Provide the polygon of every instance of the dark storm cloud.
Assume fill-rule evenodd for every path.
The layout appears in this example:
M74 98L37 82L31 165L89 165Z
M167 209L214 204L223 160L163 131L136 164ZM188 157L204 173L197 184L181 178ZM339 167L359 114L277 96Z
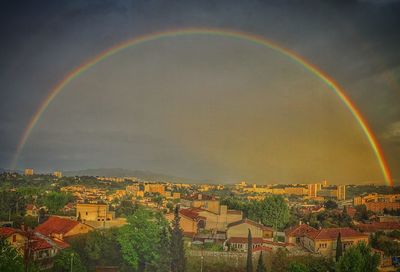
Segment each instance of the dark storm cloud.
M69 70L113 45L137 35L165 29L189 26L221 27L259 34L295 51L325 71L346 89L347 93L359 107L376 134L388 159L395 178L400 179L400 165L399 142L396 137L397 125L400 120L400 88L399 84L400 48L400 1L202 1L110 1L3 1L0 7L0 35L1 39L0 66L0 167L7 167L20 137L29 120L49 91ZM79 167L79 158L85 157L84 152L95 152L95 147L107 142L114 141L129 144L150 144L158 141L141 135L133 137L120 131L93 136L93 145L58 167L69 168ZM37 153L44 152L42 158L47 158L39 168L48 169L54 155L51 151L42 151L38 147L47 145L44 139L33 151L28 149L24 157L34 161ZM68 132L58 135L50 135L48 145L53 141L63 147L68 139ZM96 156L92 156L91 166L96 167ZM65 149L70 149L75 143L70 143ZM100 159L97 166L104 166Z

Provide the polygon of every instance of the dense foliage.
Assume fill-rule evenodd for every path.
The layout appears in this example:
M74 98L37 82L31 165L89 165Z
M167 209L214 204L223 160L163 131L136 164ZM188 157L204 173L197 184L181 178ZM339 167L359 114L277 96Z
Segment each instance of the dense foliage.
M377 272L380 258L378 255L371 252L371 248L364 243L360 243L351 247L345 251L343 255L336 264L336 272L363 272L367 271L372 272Z

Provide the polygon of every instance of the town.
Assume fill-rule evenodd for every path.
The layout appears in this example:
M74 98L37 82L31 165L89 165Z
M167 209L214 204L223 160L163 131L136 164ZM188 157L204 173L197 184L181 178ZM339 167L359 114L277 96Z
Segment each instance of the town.
M260 185L244 181L228 184L201 184L146 180L136 177L65 176L59 171L47 174L36 174L34 169L25 169L25 173L5 172L0 175L0 225L1 247L11 247L22 262L20 266L31 271L169 271L172 256L165 252L167 245L174 242L162 240L167 236L173 239L175 230L180 232L184 246L183 257L187 271L244 271L250 260L251 266L267 269L258 271L350 271L341 268L348 266L348 262L355 262L349 254L356 249L361 250L365 263L376 266L379 271L397 271L400 265L400 187L369 185L334 185L325 180L316 183ZM7 259L2 255L2 262L17 266L16 262Z

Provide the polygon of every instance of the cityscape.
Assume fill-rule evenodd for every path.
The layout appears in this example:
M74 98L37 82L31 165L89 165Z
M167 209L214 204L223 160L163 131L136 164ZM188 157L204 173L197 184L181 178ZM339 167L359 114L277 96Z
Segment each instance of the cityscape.
M7 1L0 4L0 35L2 42L0 53L0 272L387 272L400 272L400 31L400 0L321 1L317 0L249 0L193 1L91 0L45 1Z

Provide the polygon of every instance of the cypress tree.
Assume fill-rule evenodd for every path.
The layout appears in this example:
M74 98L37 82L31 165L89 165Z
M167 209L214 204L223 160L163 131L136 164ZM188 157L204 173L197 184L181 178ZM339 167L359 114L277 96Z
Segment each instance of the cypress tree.
M248 240L247 257L247 262L246 271L249 272L253 272L252 254L252 237L250 229L248 229Z
M158 248L159 254L159 259L157 271L160 272L167 272L171 271L171 253L170 246L171 248L170 236L166 226L164 226L161 232L160 241Z
M183 233L180 227L180 223L179 206L176 206L175 210L174 211L174 218L172 222L171 237L171 271L174 272L184 272L186 269L186 261L185 257L184 248Z
M257 266L256 271L257 272L266 272L266 268L264 263L262 255L262 251L261 250L259 257Z
M341 233L339 232L337 239L336 256L336 261L338 261L343 254L343 247L341 239Z

